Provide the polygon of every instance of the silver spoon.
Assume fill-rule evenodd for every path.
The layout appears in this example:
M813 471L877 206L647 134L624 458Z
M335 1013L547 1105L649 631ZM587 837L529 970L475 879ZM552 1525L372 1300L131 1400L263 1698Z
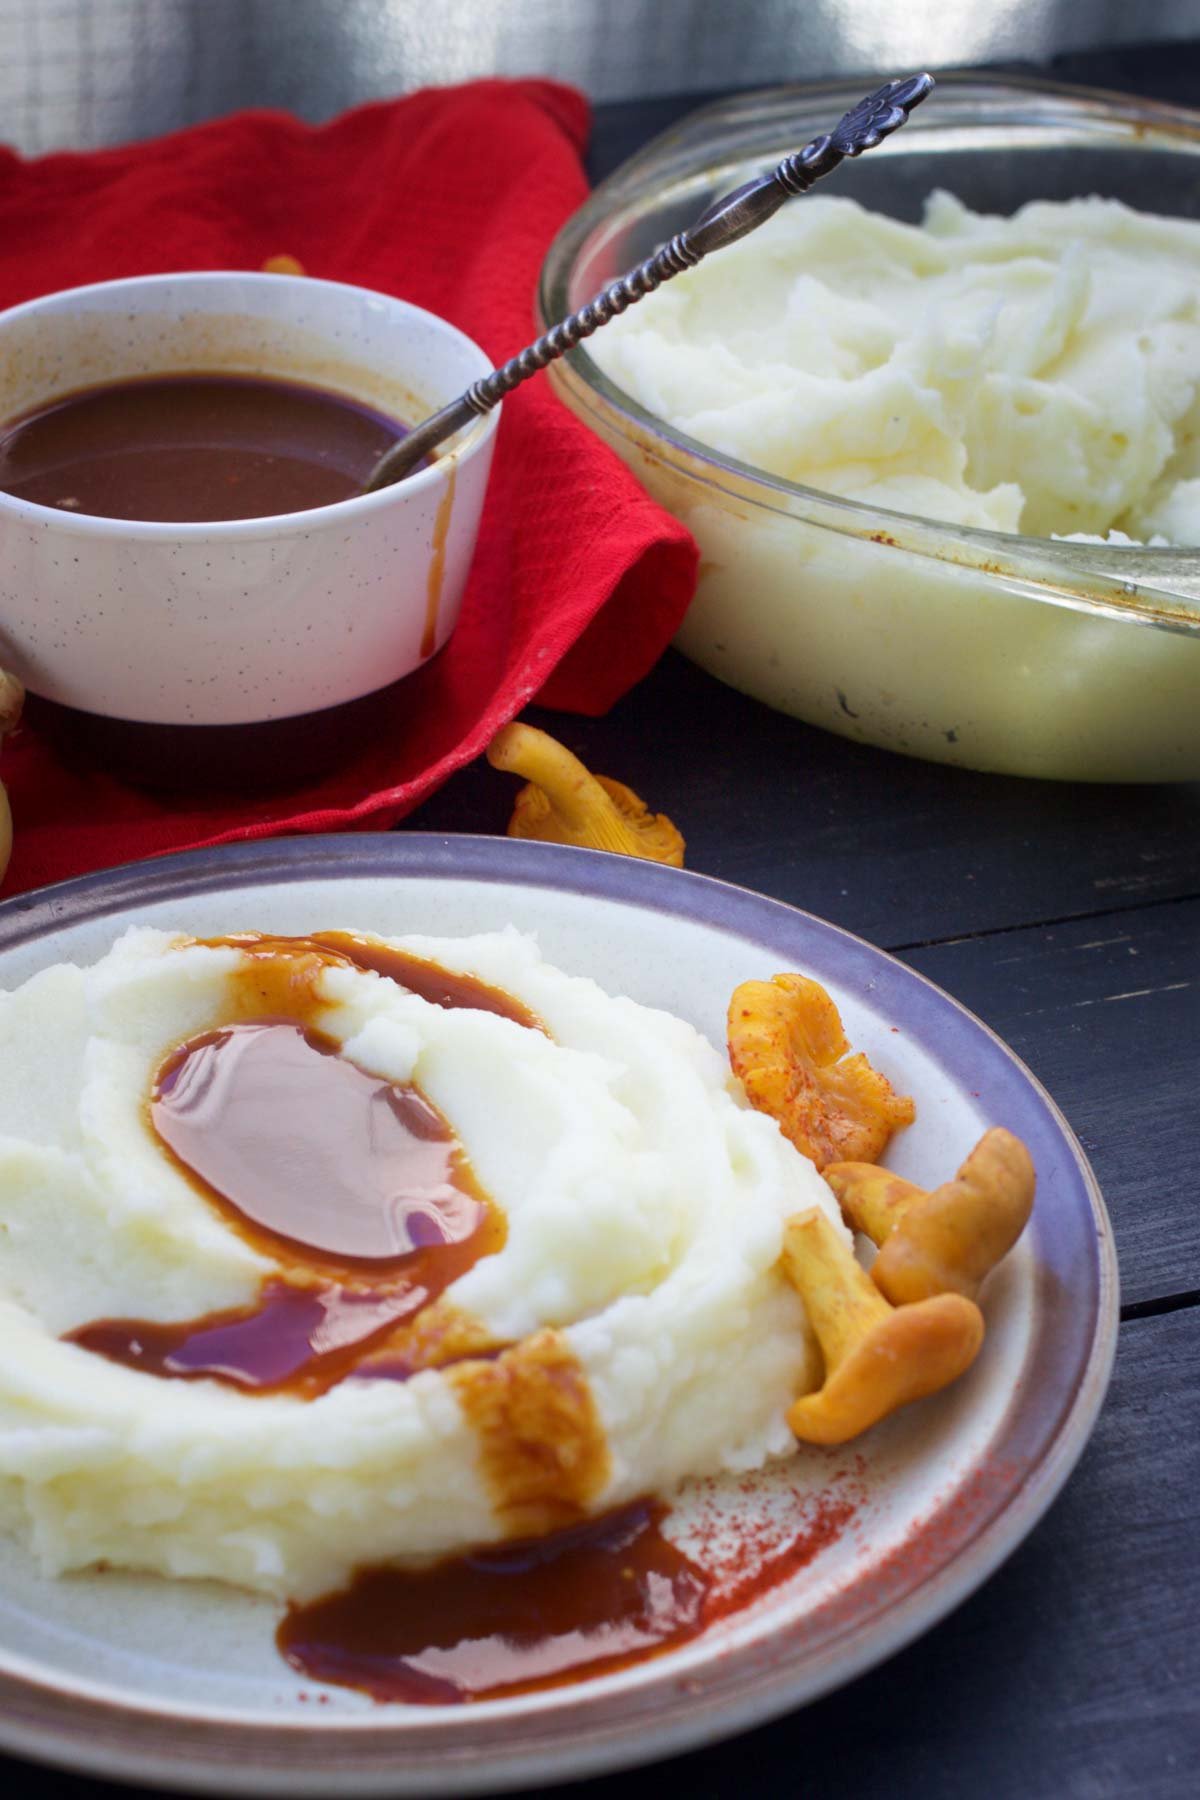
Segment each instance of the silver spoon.
M887 83L853 107L832 130L783 160L776 168L715 201L694 224L495 371L475 382L465 393L414 428L379 460L363 490L368 493L403 479L440 443L492 409L505 395L671 277L754 230L772 216L787 199L802 194L842 162L872 148L905 123L911 111L932 91L934 80L924 73Z

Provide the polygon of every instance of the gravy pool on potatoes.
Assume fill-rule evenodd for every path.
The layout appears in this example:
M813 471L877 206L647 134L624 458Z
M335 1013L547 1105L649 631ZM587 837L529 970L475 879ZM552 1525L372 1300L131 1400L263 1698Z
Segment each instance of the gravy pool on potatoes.
M71 1340L108 1359L162 1378L217 1380L250 1394L287 1392L311 1399L347 1377L406 1381L430 1360L453 1361L455 1348L441 1335L400 1342L400 1329L479 1259L503 1247L504 1219L476 1182L452 1128L416 1087L376 1080L339 1055L337 1045L313 1026L321 1007L314 984L324 968L338 965L378 973L439 1008L493 1012L527 1029L544 1030L536 1016L511 995L477 979L347 932L292 939L253 934L210 941L210 948L239 948L247 958L240 989L242 1020L177 1045L157 1074L147 1116L154 1133L214 1209L255 1249L292 1267L292 1278L268 1279L251 1305L168 1323L142 1318L105 1318L79 1328ZM481 1351L474 1333L462 1353Z
M145 377L79 390L0 427L0 490L48 507L115 519L179 523L206 523L281 515L332 504L358 495L377 460L407 432L403 424L341 394L281 379L199 372Z

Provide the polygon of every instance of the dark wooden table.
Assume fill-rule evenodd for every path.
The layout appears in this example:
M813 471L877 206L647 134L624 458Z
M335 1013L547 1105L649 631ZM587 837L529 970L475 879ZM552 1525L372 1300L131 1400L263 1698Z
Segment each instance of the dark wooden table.
M1055 1096L1091 1158L1112 1215L1121 1266L1123 1322L1113 1385L1096 1433L1076 1473L1043 1523L983 1590L923 1640L841 1692L763 1730L665 1765L558 1792L616 1800L688 1793L708 1800L794 1795L938 1799L1200 1794L1200 826L1200 786L1128 788L1035 783L936 767L848 743L767 711L672 654L603 721L529 712L599 771L617 775L682 826L691 868L789 901L891 950L952 993L999 1032ZM1070 60L1054 74L1195 103L1200 95L1200 47ZM416 829L503 830L512 785L480 766L465 771L410 821ZM687 109L676 100L601 110L593 143L593 173L601 175Z
M1047 1518L982 1590L918 1643L835 1695L756 1732L680 1759L553 1793L593 1800L791 1796L940 1800L1192 1795L1200 1791L1200 811L1200 786L1124 788L1042 784L939 768L845 742L770 712L668 654L654 674L602 721L530 712L596 768L624 779L686 830L689 866L801 906L894 952L963 1001L1006 1039L1057 1099L1092 1159L1114 1222L1122 1275L1122 1329L1112 1390L1089 1449ZM502 832L513 784L479 765L462 772L409 822L414 830ZM1200 48L1075 61L1061 73L1183 100L1200 93ZM600 174L686 109L676 101L604 109L593 156ZM2 1760L0 1769L29 1796L101 1800L127 1791Z

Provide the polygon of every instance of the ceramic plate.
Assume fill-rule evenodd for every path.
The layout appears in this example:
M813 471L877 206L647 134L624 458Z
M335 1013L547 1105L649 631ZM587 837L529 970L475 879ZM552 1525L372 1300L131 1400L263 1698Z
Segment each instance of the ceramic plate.
M679 1497L671 1528L711 1559L732 1598L728 1613L689 1645L622 1672L519 1698L440 1709L376 1704L354 1691L318 1687L293 1673L274 1649L275 1604L218 1587L110 1574L43 1580L10 1545L0 1544L0 1744L98 1775L231 1793L447 1794L480 1792L574 1777L660 1757L765 1721L846 1681L906 1644L981 1583L1041 1517L1079 1456L1102 1401L1116 1337L1117 1289L1110 1226L1081 1148L1041 1086L986 1027L917 974L836 928L773 901L697 876L615 856L497 840L404 835L238 845L105 872L0 906L0 985L10 988L53 960L93 961L134 921L205 935L248 929L301 933L327 927L462 934L512 923L535 932L551 961L690 1020L719 1045L729 993L739 981L797 967L820 979L838 1000L850 1039L917 1101L917 1122L894 1143L889 1162L925 1186L945 1178L988 1125L1002 1123L1027 1141L1039 1175L1032 1225L986 1290L987 1343L967 1378L839 1452L804 1449L763 1477L698 1484Z

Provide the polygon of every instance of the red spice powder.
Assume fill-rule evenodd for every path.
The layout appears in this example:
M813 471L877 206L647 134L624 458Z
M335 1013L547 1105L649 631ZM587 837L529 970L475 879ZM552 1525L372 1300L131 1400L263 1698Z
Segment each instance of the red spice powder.
M762 1477L749 1476L737 1485L749 1504L732 1513L727 1499L721 1500L722 1483L696 1483L699 1494L709 1493L689 1519L687 1539L689 1555L709 1580L702 1620L706 1627L749 1607L789 1581L840 1540L857 1517L866 1495L864 1462L859 1458L830 1460L830 1476L820 1489L777 1490L764 1495Z
M751 1604L791 1578L837 1541L858 1512L858 1501L846 1495L825 1494L807 1509L804 1519L780 1540L777 1530L767 1526L750 1526L734 1551L723 1556L719 1567L712 1571L715 1585L705 1600L704 1621L706 1626Z
M824 1639L840 1630L858 1625L887 1607L901 1603L925 1581L937 1575L977 1537L995 1515L998 1507L1016 1492L1030 1471L1027 1460L987 1456L958 1487L937 1498L924 1516L914 1522L904 1539L884 1556L876 1558L866 1545L862 1554L870 1560L867 1568L852 1573L845 1587L809 1615L803 1625Z

